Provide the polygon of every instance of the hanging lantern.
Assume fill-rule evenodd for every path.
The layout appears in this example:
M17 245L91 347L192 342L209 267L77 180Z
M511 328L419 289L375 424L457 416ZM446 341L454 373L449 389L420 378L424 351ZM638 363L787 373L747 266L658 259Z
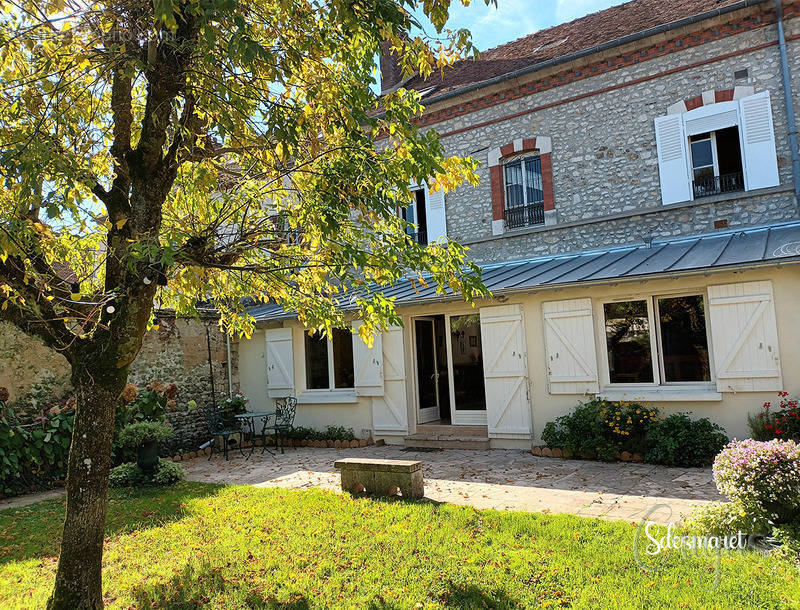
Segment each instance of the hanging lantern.
M79 301L81 297L81 288L79 282L75 282L71 284L70 289L71 292L70 297L73 301Z

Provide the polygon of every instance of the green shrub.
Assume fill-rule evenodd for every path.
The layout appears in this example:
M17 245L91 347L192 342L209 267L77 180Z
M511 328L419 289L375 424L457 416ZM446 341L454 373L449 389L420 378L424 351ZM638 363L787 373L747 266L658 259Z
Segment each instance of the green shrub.
M656 422L648 429L648 450L644 457L646 462L671 466L699 467L709 465L729 440L722 428L706 418L692 420L686 413L677 413Z
M622 450L640 454L644 451L648 427L658 416L657 410L638 403L609 401L600 399L594 399L578 405L572 412L546 424L541 437L549 447L557 447L587 458L597 458L612 462Z
M184 470L179 464L164 460L160 460L153 474L152 481L154 484L162 486L170 485L181 481L184 477Z
M351 441L357 439L352 429L339 426L327 426L325 430L321 431L306 427L294 427L290 432L288 437L297 440L343 440Z
M74 416L74 409L57 406L53 407L36 418L33 423L24 425L19 422L11 409L0 401L0 490L4 493L16 493L33 486L40 486L65 477Z
M172 436L173 432L171 428L163 423L147 421L142 421L125 426L120 432L118 438L119 445L126 448L135 449L148 442L154 441L160 443L166 440Z
M126 462L111 469L109 476L109 483L111 487L132 487L137 486L143 483L145 479L145 475L135 462Z
M771 527L768 517L763 511L751 506L747 506L740 502L716 502L694 508L685 521L686 526L692 531L702 535L727 536L739 531L749 534L765 534L771 532Z
M685 414L676 414L661 420L657 409L633 402L594 399L579 404L572 412L546 424L542 433L542 438L550 448L560 448L581 457L614 461L623 450L633 454L640 453L648 462L674 466L700 466L709 464L728 440L722 428L706 419L692 420Z
M160 459L154 470L151 478L147 477L135 462L127 462L113 468L110 473L109 480L111 487L136 487L146 485L151 485L164 486L176 483L184 478L184 472L180 465L175 463Z

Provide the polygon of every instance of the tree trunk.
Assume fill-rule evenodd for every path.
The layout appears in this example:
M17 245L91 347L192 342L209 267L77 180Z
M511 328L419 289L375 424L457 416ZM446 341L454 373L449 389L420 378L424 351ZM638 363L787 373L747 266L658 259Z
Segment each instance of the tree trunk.
M54 591L47 607L54 610L68 609L73 610L102 608L102 558L105 522L108 497L108 482L116 403L126 383L128 369L111 369L82 362L73 364L72 382L77 394L77 404L67 470L67 504L63 535Z

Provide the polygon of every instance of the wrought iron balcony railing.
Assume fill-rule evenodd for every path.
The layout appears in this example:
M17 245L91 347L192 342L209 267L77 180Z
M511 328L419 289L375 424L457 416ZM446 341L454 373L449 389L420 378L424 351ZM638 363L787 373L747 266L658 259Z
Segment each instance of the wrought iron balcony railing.
M523 206L508 208L505 211L506 227L510 229L531 225L540 224L544 223L544 203L535 203Z
M695 199L724 193L742 191L744 190L743 174L740 171L735 173L725 174L718 176L712 176L705 178L695 179L693 182L693 190Z

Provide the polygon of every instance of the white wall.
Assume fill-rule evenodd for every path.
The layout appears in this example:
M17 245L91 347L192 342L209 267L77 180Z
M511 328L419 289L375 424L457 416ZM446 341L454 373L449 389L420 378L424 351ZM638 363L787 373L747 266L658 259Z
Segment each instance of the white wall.
M520 303L523 307L531 391L533 442L538 444L544 424L569 411L585 397L578 395L550 395L547 387L545 350L541 306L544 301L590 297L594 303L606 299L690 291L705 292L708 285L765 280L772 280L780 349L784 389L791 395L800 397L800 376L796 365L800 358L800 266L795 265L786 267L691 276L687 277L546 290L525 295L510 296L504 303ZM718 402L649 402L666 414L685 411L696 417L707 417L723 426L731 437L748 437L747 414L758 412L765 401L776 401L775 392L725 392ZM361 397L347 404L298 404L296 425L322 429L328 425L339 425L352 428L357 435L372 426L371 398ZM250 409L268 408L264 354L264 332L259 330L250 340L241 340L239 347L241 390L250 397ZM407 330L413 316L445 313L475 313L475 309L464 303L447 303L406 308L401 311ZM303 331L297 323L292 322L294 345L294 364L297 394L302 400L304 383ZM410 428L414 431L414 419L411 344L406 330L406 366L408 381L408 407ZM601 364L601 352L605 347L601 335L596 342L596 357ZM521 446L529 443L495 441L492 446ZM500 304L487 301L480 305Z

